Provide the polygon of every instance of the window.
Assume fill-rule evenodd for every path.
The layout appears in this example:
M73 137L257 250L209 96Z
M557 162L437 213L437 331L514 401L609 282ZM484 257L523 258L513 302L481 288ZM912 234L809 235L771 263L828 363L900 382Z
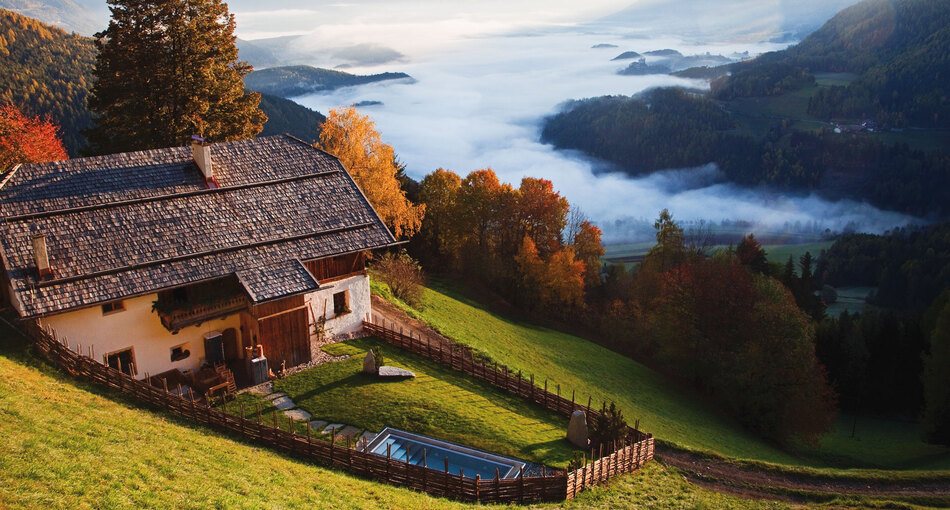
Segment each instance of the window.
M348 294L348 291L344 291L333 294L334 315L338 316L350 313Z
M103 315L106 315L123 311L125 310L124 303L121 299L113 302L106 303L102 305L102 311Z
M185 343L171 348L171 352L170 359L173 362L183 360L190 356L190 343Z
M126 374L128 374L131 368L133 375L137 374L137 370L133 348L130 347L125 349L113 352L106 355L106 358L108 366L117 369Z

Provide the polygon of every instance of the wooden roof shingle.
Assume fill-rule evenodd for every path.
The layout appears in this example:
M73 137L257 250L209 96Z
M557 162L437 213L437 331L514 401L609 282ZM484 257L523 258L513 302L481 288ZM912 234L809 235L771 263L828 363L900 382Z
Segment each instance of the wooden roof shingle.
M207 189L188 148L173 148L21 166L0 191L0 252L24 317L44 315L234 274L244 277L255 301L277 298L287 289L302 289L308 284L292 261L309 260L382 247L397 242L337 159L287 135L215 144L210 147L219 189ZM33 258L31 236L45 234L54 278L40 282Z

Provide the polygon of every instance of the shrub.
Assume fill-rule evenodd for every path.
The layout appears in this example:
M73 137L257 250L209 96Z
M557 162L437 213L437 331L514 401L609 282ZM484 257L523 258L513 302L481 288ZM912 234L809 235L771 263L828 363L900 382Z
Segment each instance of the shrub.
M379 368L385 365L385 360L381 348L378 346L371 348L375 359L375 368L377 373L379 373Z
M612 402L609 406L604 405L599 415L593 420L591 433L592 445L604 444L608 444L612 442L618 442L626 439L628 425L624 418L620 409Z
M403 249L399 254L389 253L385 254L373 263L373 268L376 276L382 281L388 285L394 296L402 300L411 306L418 309L421 304L422 288L424 277L421 266Z

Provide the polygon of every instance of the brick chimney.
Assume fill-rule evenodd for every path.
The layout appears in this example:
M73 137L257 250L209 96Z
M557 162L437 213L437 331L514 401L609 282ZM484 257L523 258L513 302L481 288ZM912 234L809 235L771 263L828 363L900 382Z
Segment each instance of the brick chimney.
M193 159L201 171L209 188L217 188L217 182L214 175L210 148L210 144L206 142L204 138L196 135L192 137L191 144Z
M39 276L41 280L49 279L53 277L53 272L50 266L45 234L37 234L32 237L32 243L34 259L38 270Z

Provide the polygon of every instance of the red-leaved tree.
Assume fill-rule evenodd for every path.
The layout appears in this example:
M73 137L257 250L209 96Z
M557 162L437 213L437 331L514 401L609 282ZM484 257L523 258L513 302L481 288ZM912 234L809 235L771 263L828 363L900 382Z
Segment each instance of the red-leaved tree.
M46 118L32 117L23 114L18 108L11 104L0 105L0 172L6 172L17 164L36 163L68 159L68 156L57 134L59 127Z

